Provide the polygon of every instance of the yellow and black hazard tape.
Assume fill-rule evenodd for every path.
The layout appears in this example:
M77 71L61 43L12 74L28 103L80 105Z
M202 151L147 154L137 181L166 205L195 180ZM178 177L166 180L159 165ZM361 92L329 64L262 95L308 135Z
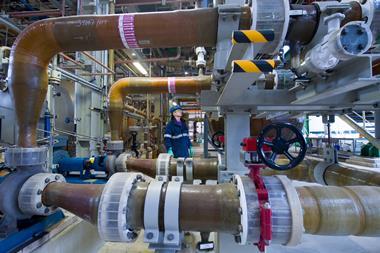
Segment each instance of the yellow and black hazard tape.
M279 62L275 60L236 60L234 61L233 62L233 72L236 73L267 73L271 72L277 67Z
M260 31L252 30L240 30L238 31L234 31L232 37L232 42L233 44L244 43L266 43L274 40L275 35L273 30L258 30Z

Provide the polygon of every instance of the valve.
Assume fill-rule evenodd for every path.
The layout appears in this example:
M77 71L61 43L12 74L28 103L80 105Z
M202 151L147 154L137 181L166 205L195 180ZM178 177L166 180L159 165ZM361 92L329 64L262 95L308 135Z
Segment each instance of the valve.
M258 139L257 146L257 153L261 161L266 165L271 168L275 170L288 170L293 168L297 166L304 158L306 153L307 147L305 139L302 134L302 132L292 125L287 123L276 123L268 126L263 129ZM289 160L289 164L280 164L276 162L277 155L283 155ZM298 155L294 156L290 153L289 149L298 143L299 147ZM267 135L275 130L275 135L272 139ZM290 134L290 139L285 137L285 134ZM268 147L271 152L268 155ZM283 130L289 130L286 132Z

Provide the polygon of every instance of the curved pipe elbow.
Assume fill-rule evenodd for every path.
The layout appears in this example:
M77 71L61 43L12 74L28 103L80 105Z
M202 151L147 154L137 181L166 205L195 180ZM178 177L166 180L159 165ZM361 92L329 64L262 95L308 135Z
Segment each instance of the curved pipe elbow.
M38 119L47 93L48 77L48 65L53 56L61 52L90 51L130 47L135 48L149 48L194 46L198 45L209 46L215 46L216 40L218 13L216 8L202 9L170 12L129 14L98 16L74 16L48 19L36 22L24 30L17 38L11 52L8 78L10 90L14 98L15 108L19 130L18 145L22 147L36 147L36 131ZM126 25L133 28L134 35L133 39L128 35L130 31L125 29ZM161 28L164 23L166 28ZM143 40L145 44L140 45Z
M199 76L195 77L155 77L151 78L147 77L140 77L124 78L119 80L113 84L109 92L109 116L111 132L111 140L120 140L122 136L122 124L124 105L124 98L129 94L148 94L170 93L193 94L201 91L202 90L207 90L211 88L212 80L212 76Z

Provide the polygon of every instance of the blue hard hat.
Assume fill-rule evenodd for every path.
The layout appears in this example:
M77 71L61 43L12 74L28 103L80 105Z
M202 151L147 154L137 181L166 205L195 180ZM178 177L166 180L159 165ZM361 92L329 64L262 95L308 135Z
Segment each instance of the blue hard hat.
M169 111L170 111L171 114L177 110L182 110L181 106L177 105L173 106L172 106Z

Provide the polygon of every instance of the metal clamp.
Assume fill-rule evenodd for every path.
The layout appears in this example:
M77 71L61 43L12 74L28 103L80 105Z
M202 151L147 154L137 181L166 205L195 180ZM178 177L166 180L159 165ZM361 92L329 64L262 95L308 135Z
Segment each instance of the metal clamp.
M161 234L159 230L159 208L161 196L161 190L164 184L164 181L152 181L149 185L147 191L145 199L144 212L144 225L145 231L144 242L149 243L159 243L161 238Z
M186 177L186 181L192 181L193 179L193 159L191 158L186 158L185 163Z
M184 172L185 162L185 158L177 158L177 176L183 176Z
M165 199L164 214L164 225L165 229L164 240L164 244L171 245L180 245L181 241L180 235L179 218L179 211L180 207L179 205L182 182L169 182L167 187Z
M53 182L66 182L63 176L58 174L43 173L39 173L32 176L24 183L19 193L18 198L18 204L21 211L26 214L35 215L42 215L46 216L54 213L57 209L57 207L51 206L45 206L42 201L42 194L43 190L47 187L47 185Z
M156 163L156 168L157 170L156 175L169 176L169 170L170 160L172 156L169 154L165 153L161 153L158 157Z
M144 181L142 174L136 173L115 173L108 181L104 189L100 200L98 212L98 231L100 236L104 241L119 242L133 242L137 237L139 231L136 231L132 228L130 228L127 222L128 203L130 194L134 184L140 181Z

